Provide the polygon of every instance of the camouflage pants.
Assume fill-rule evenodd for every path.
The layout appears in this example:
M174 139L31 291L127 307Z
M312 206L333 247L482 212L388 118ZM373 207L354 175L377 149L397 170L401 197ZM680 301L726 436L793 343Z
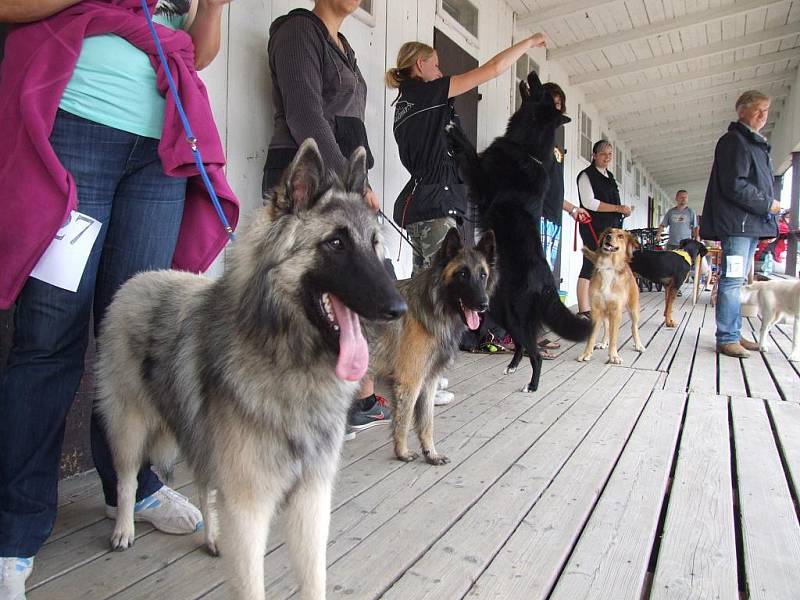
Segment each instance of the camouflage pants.
M413 223L406 226L410 241L414 244L412 277L416 276L420 271L430 266L431 260L436 253L449 230L457 226L456 220L451 217L441 218Z

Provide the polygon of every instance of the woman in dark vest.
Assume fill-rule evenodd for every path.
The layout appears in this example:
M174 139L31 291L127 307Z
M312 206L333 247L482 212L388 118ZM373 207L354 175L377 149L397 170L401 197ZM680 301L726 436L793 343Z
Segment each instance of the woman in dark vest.
M594 144L592 151L592 163L585 169L579 173L577 180L580 204L591 216L591 223L580 223L579 230L584 246L593 250L597 247L591 229L599 236L600 232L609 227L621 227L623 219L631 214L631 207L621 204L618 186L612 174L608 169L613 159L613 146L606 140L600 140ZM577 287L579 314L589 319L589 283L593 269L592 263L584 256Z

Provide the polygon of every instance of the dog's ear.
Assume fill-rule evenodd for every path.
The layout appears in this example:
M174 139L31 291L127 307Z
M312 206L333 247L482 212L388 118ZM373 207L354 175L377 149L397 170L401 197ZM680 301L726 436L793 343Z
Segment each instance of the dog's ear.
M441 245L439 252L446 262L455 257L462 248L463 244L459 233L456 228L451 228L446 235Z
M634 251L640 249L640 245L637 239L629 232L625 230L626 244L626 257L629 262L632 258Z
M495 262L495 236L493 230L487 230L482 236L476 248L485 256L488 265L493 269Z
M538 101L545 95L543 87L539 77L535 70L532 70L527 77L527 82L529 89L529 96L534 100ZM551 95L547 94L548 98Z
M294 212L310 208L313 201L316 197L321 186L324 175L324 165L317 145L313 138L308 138L302 143L284 176L286 195L278 195L277 201L286 203L280 207L286 212Z
M567 116L562 114L560 117L560 124L563 125L571 122L572 120L571 118Z
M356 193L362 195L366 192L367 182L367 154L364 146L359 146L351 155L345 174L343 183L346 191Z
M701 257L706 256L708 253L708 249L705 244L701 242L696 242L698 243L699 251Z
M524 101L530 98L531 96L529 84L525 80L521 80L519 84L519 88L520 94L523 100Z
M584 255L592 264L596 264L597 258L597 253L584 246L582 249L582 251Z

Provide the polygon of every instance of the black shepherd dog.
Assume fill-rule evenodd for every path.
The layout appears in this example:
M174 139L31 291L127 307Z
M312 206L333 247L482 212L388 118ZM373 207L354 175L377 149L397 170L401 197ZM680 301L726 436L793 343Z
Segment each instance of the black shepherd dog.
M532 378L523 391L534 391L538 388L542 361L536 340L543 322L560 336L575 341L586 340L592 323L575 315L562 304L541 244L538 215L548 186L556 129L571 120L555 108L551 95L544 90L536 73L532 71L520 85L522 105L510 118L505 135L498 137L480 156L458 127L448 126L449 142L477 210L479 225L483 230L492 230L495 235L499 280L490 304L493 315L510 334L515 342L515 353L505 373L515 372L524 350L528 352L533 370Z

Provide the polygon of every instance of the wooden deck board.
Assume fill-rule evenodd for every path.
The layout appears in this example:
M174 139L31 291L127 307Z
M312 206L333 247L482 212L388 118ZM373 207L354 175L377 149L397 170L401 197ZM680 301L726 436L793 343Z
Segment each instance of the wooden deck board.
M773 401L768 403L768 408L771 414L780 445L780 448L788 470L789 482L793 489L795 498L800 498L800 405L796 403Z
M775 339L781 340L782 333L774 330L770 334L771 340L771 347L769 352L760 352L760 357L773 381L776 390L780 398L800 403L800 376L798 372L798 368L788 361L779 344L776 348ZM747 328L751 334L747 337L758 340L761 322L758 317L743 319L743 331Z
M643 294L640 330L648 351L641 355L633 350L627 317L619 337L623 366L607 366L602 350L588 364L575 361L584 345L563 340L555 360L544 362L540 390L530 395L518 392L531 376L527 359L514 375L502 375L511 354L459 354L447 374L455 400L436 410L436 447L453 460L443 467L394 461L387 427L366 431L344 445L334 494L328 552L329 598L435 598L439 600L571 597L644 598L728 598L737 591L737 566L742 568L751 597L781 598L797 589L798 527L796 499L800 494L800 403L776 400L797 391L800 378L784 354L790 343L784 331L775 330L778 341L771 354L719 365L714 346L714 313L705 294L695 307L685 297L673 310L680 326L668 331L663 325L663 293ZM61 483L60 514L53 534L38 555L28 592L29 600L116 599L216 600L229 597L223 561L209 557L202 548L202 535L168 536L137 523L137 546L120 554L107 550L112 523L104 518L102 493L92 473ZM285 547L282 516L276 516L265 558L267 598L293 598L297 588ZM727 398L717 397L718 387L732 396L736 453L729 454ZM174 482L189 498L194 496L191 472L181 463ZM676 458L674 445L685 401L687 415ZM733 533L744 540L743 557L731 543ZM665 478L673 464L676 469L671 489ZM741 513L730 485L739 485ZM748 392L770 401L741 399Z
M737 476L741 511L744 562L750 599L785 600L796 599L800 585L800 527L770 426L763 401L746 398L733 398L731 403Z
M553 600L576 600L580 598L604 598L609 600L640 599L663 500L683 412L685 395L679 393L661 391L655 392L646 406L596 507L550 597Z
M709 599L735 599L738 594L737 572L730 455L727 398L716 396L691 395L686 416L655 574L651 589L650 600L672 600L676 598Z

